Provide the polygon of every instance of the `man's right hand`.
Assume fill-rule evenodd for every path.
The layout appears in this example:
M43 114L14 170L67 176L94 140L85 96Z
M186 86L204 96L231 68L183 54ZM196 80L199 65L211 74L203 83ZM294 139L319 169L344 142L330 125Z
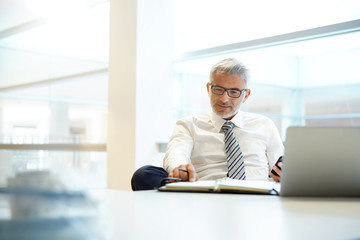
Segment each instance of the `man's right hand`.
M188 181L193 182L199 180L199 178L192 164L190 163L185 165L183 164L173 170L169 175L169 177L181 178L183 182L184 181ZM178 170L181 169L183 170Z

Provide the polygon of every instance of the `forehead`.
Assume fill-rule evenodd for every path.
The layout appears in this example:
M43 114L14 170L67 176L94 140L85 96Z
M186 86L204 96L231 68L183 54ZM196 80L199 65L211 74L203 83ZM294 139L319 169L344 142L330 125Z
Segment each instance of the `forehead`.
M241 76L237 74L231 75L223 73L219 73L214 75L212 83L214 85L218 85L227 88L237 88L241 89L245 88L245 80Z

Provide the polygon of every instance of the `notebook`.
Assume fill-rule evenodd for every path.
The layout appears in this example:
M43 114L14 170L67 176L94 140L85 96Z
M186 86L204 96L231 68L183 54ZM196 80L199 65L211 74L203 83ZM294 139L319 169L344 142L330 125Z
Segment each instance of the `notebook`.
M341 197L360 196L360 127L289 127L286 134L285 147L281 180L280 196L326 196Z
M160 191L190 192L197 192L220 193L240 193L263 194L278 195L276 188L277 183L273 182L261 181L246 181L227 178L215 180L207 180L192 182L178 182L168 183L157 189Z

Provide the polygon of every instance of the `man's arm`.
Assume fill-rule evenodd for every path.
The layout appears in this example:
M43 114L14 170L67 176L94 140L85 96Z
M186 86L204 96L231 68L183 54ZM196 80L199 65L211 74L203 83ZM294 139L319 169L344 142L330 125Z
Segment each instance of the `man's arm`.
M187 118L178 121L175 126L172 136L170 138L165 155L163 162L163 166L165 170L169 173L169 177L173 177L180 178L184 181L195 181L199 178L196 173L194 167L191 163L191 154L193 147L193 141L192 132L193 126L191 118ZM183 169L187 171L178 170Z
M269 162L269 166L272 166L269 175L272 178L277 182L280 182L281 176L282 161L282 157L284 153L284 146L278 130L273 122L271 121L270 125L269 134L270 138L269 139L269 144L267 147L267 152L266 154ZM271 172L272 170L276 173L277 174L275 174Z

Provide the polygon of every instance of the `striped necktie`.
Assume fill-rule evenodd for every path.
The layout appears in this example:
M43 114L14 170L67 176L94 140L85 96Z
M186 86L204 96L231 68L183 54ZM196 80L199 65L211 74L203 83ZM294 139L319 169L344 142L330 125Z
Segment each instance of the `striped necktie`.
M227 159L228 167L228 177L235 179L244 180L246 178L244 166L243 156L233 130L234 124L230 121L226 121L222 127L223 132L224 130L225 136L225 147Z

